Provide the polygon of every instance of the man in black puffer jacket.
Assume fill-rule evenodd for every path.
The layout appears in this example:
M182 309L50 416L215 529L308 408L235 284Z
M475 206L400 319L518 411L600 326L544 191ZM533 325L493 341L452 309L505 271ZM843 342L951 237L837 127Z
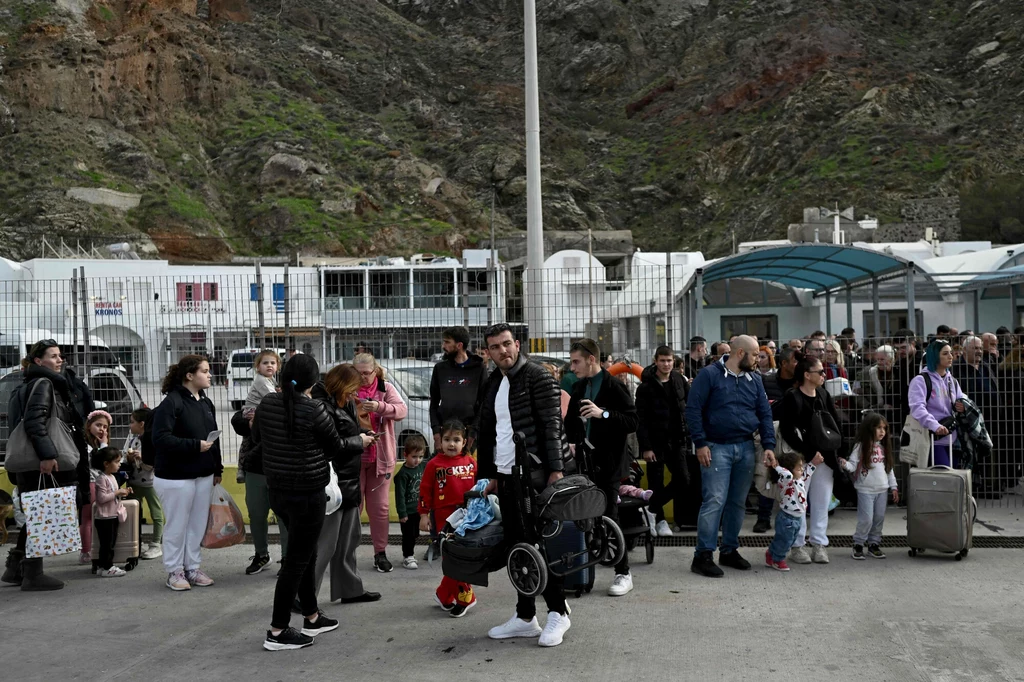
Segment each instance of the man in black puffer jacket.
M43 340L32 345L25 367L23 384L12 395L8 408L8 422L11 433L23 420L25 432L31 442L40 461L39 469L23 473L9 474L21 494L38 490L41 474L52 474L60 486L73 486L80 481L76 470L64 471L56 467L57 451L47 430L51 410L55 408L57 419L71 430L81 461L86 459L82 420L74 408L72 392L66 378L61 372L63 362L58 345L52 340ZM62 589L63 581L43 574L43 562L42 558L24 559L27 534L24 528L19 534L16 546L9 553L3 583L20 584L23 591L41 591Z
M475 442L474 427L480 404L484 396L488 374L481 357L468 354L469 334L465 327L451 327L442 332L444 359L433 367L430 388L430 418L433 434L434 452L439 452L441 447L441 426L454 418L469 427L467 451L471 451Z
M691 488L691 479L699 480L699 466L694 456L687 457L691 448L686 437L685 408L689 387L687 379L673 370L674 354L669 346L660 346L655 352L655 362L643 371L640 385L636 392L636 408L639 419L637 434L641 454L647 463L647 474L650 487L654 492L650 506L656 517L656 533L660 536L671 536L672 532L664 514L663 505L671 500L673 504L675 522L679 525L695 525L700 505L699 483L696 491ZM665 467L671 472L672 479L666 487L664 481Z
M319 378L319 367L311 355L297 354L288 361L281 373L282 392L266 395L256 410L251 433L253 445L262 447L263 467L269 487L271 508L288 529L289 545L276 585L271 626L263 646L268 650L297 649L313 645L313 636L338 628L338 621L329 618L318 608L315 585L315 570L318 540L324 521L326 506L325 488L329 482L329 455L342 449L343 445L332 419L321 402L310 397L312 388ZM290 613L297 594L305 618L301 633L289 627Z
M491 479L487 492L497 491L501 508L505 545L509 547L527 539L524 519L520 515L521 500L517 499L511 471L515 463L516 449L512 436L518 431L525 433L525 450L532 455L530 467L541 467L549 484L561 478L568 447L563 435L560 390L552 374L541 366L527 361L508 324L500 323L485 331L488 354L498 369L489 378L478 422L478 477ZM509 621L490 630L487 635L494 639L541 636L539 642L542 646L558 645L569 624L561 579L550 574L543 596L549 612L547 625L543 633L537 621L535 598L519 595L516 612Z

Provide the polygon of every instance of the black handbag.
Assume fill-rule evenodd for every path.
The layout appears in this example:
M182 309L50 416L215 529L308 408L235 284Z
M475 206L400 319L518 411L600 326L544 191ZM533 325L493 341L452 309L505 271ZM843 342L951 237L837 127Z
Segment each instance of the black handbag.
M838 426L830 413L824 409L815 409L811 421L811 437L816 449L820 452L834 452L839 450L842 444L842 436ZM814 406L817 407L817 401Z

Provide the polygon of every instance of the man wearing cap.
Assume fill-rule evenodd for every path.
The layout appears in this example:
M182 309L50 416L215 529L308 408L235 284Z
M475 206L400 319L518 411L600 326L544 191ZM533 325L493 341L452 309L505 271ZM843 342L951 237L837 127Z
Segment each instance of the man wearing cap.
M738 553L739 535L745 513L745 502L752 483L755 464L754 432L759 431L767 466L775 466L775 435L770 406L757 367L759 348L752 336L740 335L730 345L730 352L700 372L691 387L685 410L687 425L701 467L703 500L698 525L698 540L691 571L709 577L722 577L725 573L714 563L713 554L718 544L718 530L723 529L719 565L747 571L751 565Z
M617 502L619 485L629 472L629 458L627 454L627 435L636 431L639 421L633 399L624 384L614 379L600 364L601 352L596 342L586 338L572 344L570 351L570 367L579 380L573 389L565 419L565 432L570 443L575 444L577 456L583 451L588 454L592 469L587 472L594 483L604 491L607 499L606 516L617 520ZM610 596L623 596L633 589L632 577L629 570L628 555L624 555L620 563L615 566L615 577L608 591Z

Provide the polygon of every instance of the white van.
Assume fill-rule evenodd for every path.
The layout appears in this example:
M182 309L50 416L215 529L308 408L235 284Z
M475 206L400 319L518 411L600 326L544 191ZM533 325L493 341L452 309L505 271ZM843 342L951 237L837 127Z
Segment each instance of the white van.
M123 373L128 374L119 358L113 353L103 339L94 335L89 335L89 358L86 358L84 338L80 336L76 341L71 333L55 334L45 329L26 329L20 332L0 334L0 359L4 363L0 374L6 374L20 367L21 358L26 357L33 344L39 340L52 339L59 345L65 361L77 370L87 361L89 369L102 368L115 369Z
M241 410L252 384L254 375L253 364L256 356L260 353L262 349L237 349L230 352L227 373L227 383L229 400L232 410ZM285 349L268 349L277 353L279 357L279 369L285 355Z

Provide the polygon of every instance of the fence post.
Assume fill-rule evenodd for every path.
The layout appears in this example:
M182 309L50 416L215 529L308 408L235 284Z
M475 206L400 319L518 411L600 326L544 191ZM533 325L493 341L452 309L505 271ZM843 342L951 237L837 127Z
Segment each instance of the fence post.
M75 274L71 279L71 283L72 303L71 307L73 330L72 335L73 344L71 352L71 366L78 368L78 342L79 320L79 303L78 280ZM19 353L25 350L19 349Z
M468 331L470 324L469 296L468 265L466 258L461 258L462 271L461 294L462 299L463 325Z
M666 303L665 326L665 344L672 348L676 347L673 345L674 337L674 317L673 284L672 261L672 252L667 253L666 282Z
M832 324L831 303L831 290L826 289L825 293L826 323L826 328L825 330L827 335L831 335Z
M257 303L258 307L257 314L258 325L260 336L261 351L267 348L266 337L264 302L264 296L262 276L261 264L258 260L255 265L257 296Z
M915 332L915 334L919 333L916 324L916 316L915 293L914 267L913 263L908 263L906 274L907 296L907 309L908 317L907 328Z
M874 329L873 334L876 339L879 339L883 337L880 327L879 291L879 282L877 277L872 277L872 294L873 316L873 325Z
M696 272L695 319L695 328L697 336L704 336L703 313L703 269L697 269Z
M289 266L286 262L283 269L283 296L284 330L285 348L286 352L292 348L292 343L290 325L290 295Z
M981 292L978 288L973 291L973 307L972 314L973 324L972 328L976 331L980 329L980 304ZM1012 328L1017 325L1011 323L1010 328ZM1011 283L1011 293L1013 286Z
M89 301L87 284L85 276L85 267L81 266L79 270L81 286L80 285L83 326L83 333L84 359L81 366L82 370L81 376L83 380L87 380L89 367L90 355L90 326L88 316L88 303Z

